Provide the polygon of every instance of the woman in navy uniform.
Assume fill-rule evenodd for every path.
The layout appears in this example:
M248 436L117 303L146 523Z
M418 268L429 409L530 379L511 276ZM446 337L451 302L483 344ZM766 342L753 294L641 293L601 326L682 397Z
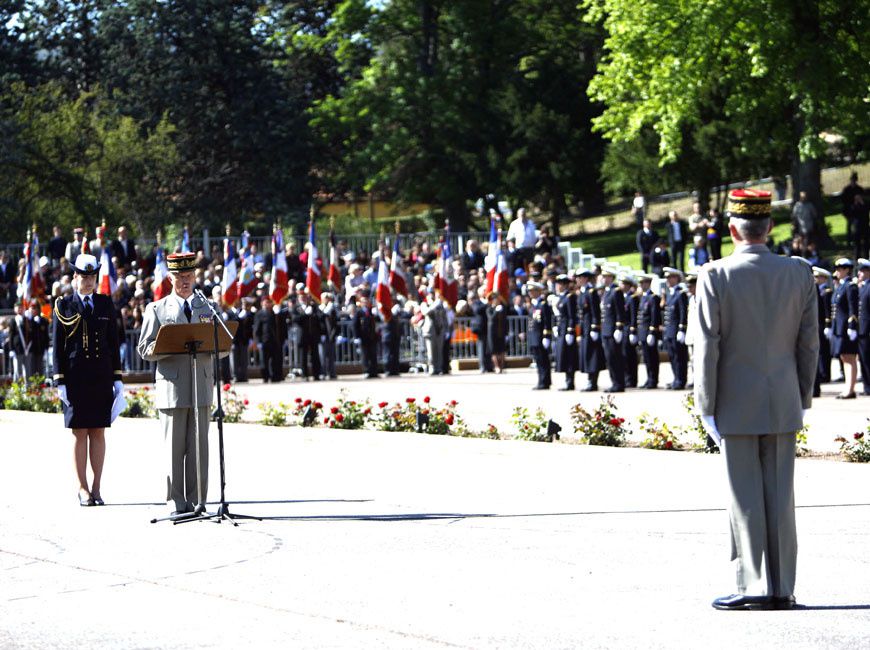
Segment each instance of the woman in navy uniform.
M101 480L106 448L104 430L111 425L111 414L114 397L124 391L121 376L120 351L115 309L109 296L94 294L99 267L94 256L83 254L76 257L74 279L75 293L56 300L53 313L53 357L54 379L63 407L65 426L72 429L75 437L74 456L79 485L78 497L81 506L103 505L101 494ZM93 479L89 489L87 478L87 460L90 456Z
M662 328L662 314L660 298L652 292L651 287L652 276L644 274L640 276L640 284L642 293L638 307L637 320L637 336L641 344L642 353L648 381L641 387L645 389L654 389L658 386L660 362L658 347L658 343Z
M686 331L688 323L688 297L685 291L679 286L684 277L683 272L676 268L666 267L664 272L668 286L664 306L664 343L669 356L674 378L673 382L668 385L668 389L679 390L685 389L687 381L688 361L688 348L685 342Z
M835 271L839 283L832 296L832 324L831 353L832 357L839 357L843 364L846 383L845 391L837 395L837 399L854 399L857 370L858 334L858 313L859 293L857 285L852 282L852 273L853 265L852 261L846 258L839 258L835 264Z
M559 389L564 391L575 390L574 377L579 365L579 359L576 338L578 326L577 305L573 292L569 290L571 281L567 275L557 275L558 300L554 312L555 328L554 339L555 371L564 372L566 380L565 386Z
M589 285L594 277L592 272L584 269L575 276L580 284L580 292L577 298L578 314L581 330L581 340L579 352L579 370L589 376L587 386L582 390L589 392L598 390L597 382L599 373L605 366L604 352L600 338L600 324L601 320L600 303L600 298L594 287Z
M552 310L546 300L542 298L543 285L534 281L526 283L527 290L531 301L531 312L528 324L527 339L530 352L535 362L538 376L538 383L532 390L549 390L551 383L551 362L549 352L552 330L552 323L553 317Z

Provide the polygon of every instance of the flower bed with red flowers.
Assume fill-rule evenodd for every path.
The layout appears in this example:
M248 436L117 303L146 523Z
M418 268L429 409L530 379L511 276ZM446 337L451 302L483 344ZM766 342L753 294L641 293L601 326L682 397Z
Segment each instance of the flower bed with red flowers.
M230 383L224 383L222 389L222 407L224 414L224 422L231 423L237 423L242 421L242 416L246 408L249 404L249 400L245 396L240 396Z
M339 395L338 403L334 406L330 408L328 413L323 419L324 424L330 428L347 429L365 429L372 412L370 404L367 400L361 402L348 399L344 390L342 390Z
M856 432L848 439L842 436L839 436L834 440L840 444L840 450L848 461L865 463L870 462L870 425L868 425L867 430L862 432Z
M18 410L35 412L56 413L61 412L61 403L55 388L49 387L44 377L39 375L34 375L25 381L21 380L14 382L4 383L2 390L2 400L3 408L10 410Z
M602 398L597 408L591 413L577 404L572 408L571 417L575 433L580 435L581 442L591 445L608 446L625 446L627 431L624 418L616 416L616 407L611 396Z
M157 416L157 412L154 404L153 392L148 385L137 389L132 389L125 391L126 406L125 410L120 413L120 417L143 418L152 418Z

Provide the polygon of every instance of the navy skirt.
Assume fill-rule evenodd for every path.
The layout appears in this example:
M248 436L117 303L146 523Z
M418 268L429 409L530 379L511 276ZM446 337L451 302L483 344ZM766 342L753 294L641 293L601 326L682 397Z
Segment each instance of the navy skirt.
M842 355L857 354L858 352L858 340L852 341L848 338L848 335L839 335L833 334L831 340L831 357L838 357Z

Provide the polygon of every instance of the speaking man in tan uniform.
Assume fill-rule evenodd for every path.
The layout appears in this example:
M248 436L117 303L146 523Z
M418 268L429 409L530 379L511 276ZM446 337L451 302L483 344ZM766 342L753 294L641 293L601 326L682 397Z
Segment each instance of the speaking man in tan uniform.
M794 465L796 434L803 425L803 412L811 406L819 345L816 289L810 266L801 260L776 256L764 245L771 228L769 191L736 190L729 195L729 229L736 247L731 255L703 266L699 272L696 293L698 321L694 345L695 403L711 435L721 442L731 493L730 519L732 543L732 560L736 560L738 594L716 599L712 606L718 609L785 609L793 607L797 547L794 508Z
M172 293L162 299L147 305L137 349L143 359L156 362L155 406L158 410L170 462L167 480L167 501L174 502L173 516L194 511L204 511L208 484L208 431L214 387L214 373L211 355L207 353L197 354L197 395L193 397L193 383L189 356L185 354L155 355L153 351L159 329L166 324L211 322L211 314L206 303L193 294L197 255L193 253L178 253L167 256L167 263L173 288ZM194 415L194 404L199 406L198 426L200 447L200 492L197 488L197 466Z

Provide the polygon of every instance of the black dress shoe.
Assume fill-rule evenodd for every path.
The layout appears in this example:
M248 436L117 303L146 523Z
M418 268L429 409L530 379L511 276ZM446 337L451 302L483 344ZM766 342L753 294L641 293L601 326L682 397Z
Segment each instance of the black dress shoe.
M587 385L586 387L582 389L582 392L594 392L598 390L597 386L595 385Z
M835 399L855 399L856 397L856 393L852 392L845 394L838 394Z
M574 390L574 386L572 385L567 385L569 386L565 386L558 389L560 391L572 391Z
M618 393L625 392L625 391L624 387L611 387L606 389L602 392L609 393Z
M795 597L792 595L790 596L774 596L771 600L771 607L775 610L788 610L793 609L796 605Z
M724 610L765 610L771 608L772 599L768 596L750 596L743 594L735 594L719 598L713 601L712 605L715 609Z

